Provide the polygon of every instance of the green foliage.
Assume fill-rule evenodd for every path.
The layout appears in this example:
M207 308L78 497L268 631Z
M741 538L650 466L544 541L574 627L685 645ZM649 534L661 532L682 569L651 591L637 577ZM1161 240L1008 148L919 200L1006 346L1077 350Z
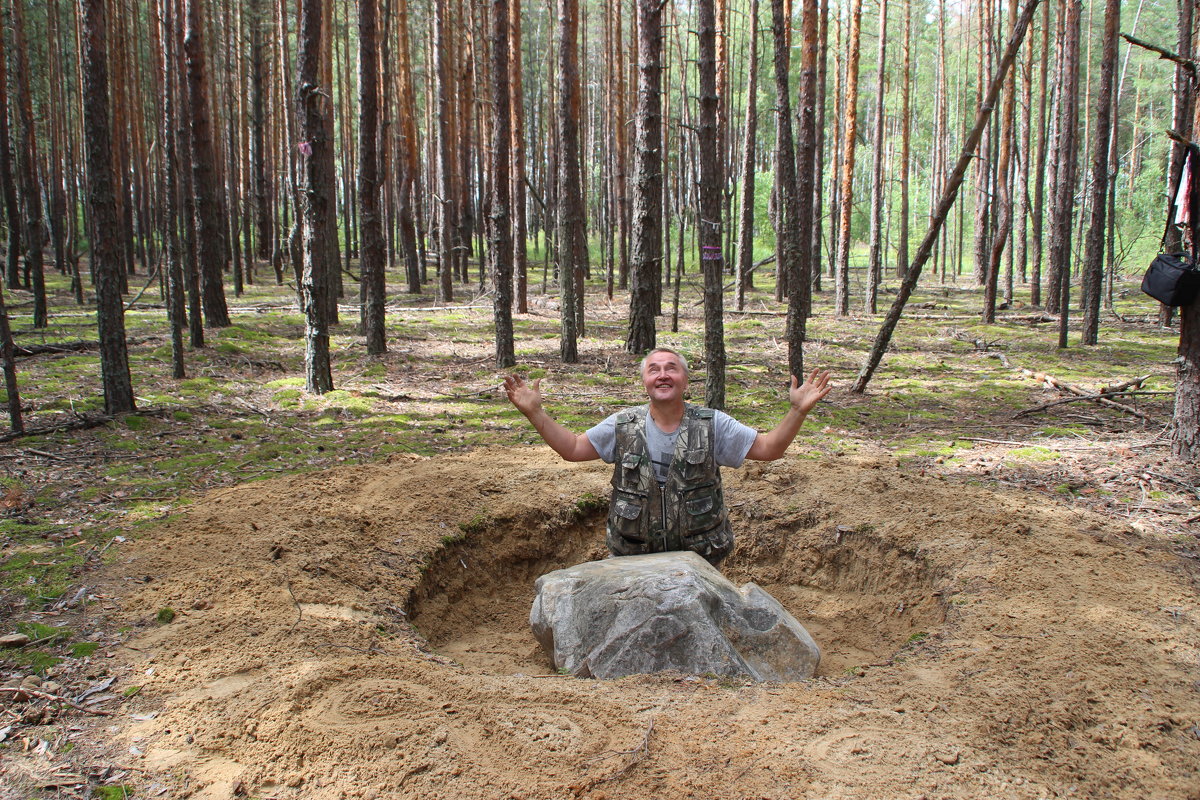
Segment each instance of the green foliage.
M134 796L132 787L127 785L108 785L94 787L92 791L92 797L96 800L125 800Z
M169 607L163 607L156 614L156 621L160 624L168 624L174 620L176 616L175 610Z

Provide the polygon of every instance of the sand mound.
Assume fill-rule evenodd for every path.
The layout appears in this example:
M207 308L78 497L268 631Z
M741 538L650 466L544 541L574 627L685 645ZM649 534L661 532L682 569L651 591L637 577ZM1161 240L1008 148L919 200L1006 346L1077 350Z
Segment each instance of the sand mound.
M604 465L567 465L540 449L478 451L461 457L399 460L222 489L139 541L109 575L127 621L142 631L120 655L144 686L135 709L154 719L110 723L114 744L145 754L126 757L181 797L378 798L595 798L1178 797L1197 796L1196 766L1200 761L1200 637L1193 563L1099 517L1047 506L1043 501L899 473L889 461L783 461L726 473L738 545L725 570L737 584L753 579L782 601L811 631L826 655L817 680L766 686L667 674L598 682L553 675L526 626L533 579L551 569L602 556L602 521L609 474ZM182 612L170 625L154 626L155 611L168 606Z

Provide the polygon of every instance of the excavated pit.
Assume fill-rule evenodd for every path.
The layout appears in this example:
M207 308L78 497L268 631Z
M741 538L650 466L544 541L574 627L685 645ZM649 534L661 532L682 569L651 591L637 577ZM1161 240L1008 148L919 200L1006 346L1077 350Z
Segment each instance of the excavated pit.
M936 631L946 620L936 575L919 553L906 549L865 527L855 531L834 525L821 514L809 513L788 521L751 520L735 508L732 521L739 535L737 548L723 570L737 586L754 581L774 596L806 627L822 648L823 658L817 675L836 675L859 665L888 663L903 647ZM581 514L566 506L548 522L533 525L529 519L501 522L472 533L466 540L448 545L432 560L408 600L408 618L437 652L475 670L496 674L537 674L552 671L552 665L530 633L528 614L534 598L533 581L549 571L608 556L603 543L604 508Z

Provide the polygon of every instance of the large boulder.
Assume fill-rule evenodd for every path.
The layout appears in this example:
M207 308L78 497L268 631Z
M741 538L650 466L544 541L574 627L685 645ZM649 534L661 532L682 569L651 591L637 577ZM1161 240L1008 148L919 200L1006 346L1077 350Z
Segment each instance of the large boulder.
M745 675L757 680L798 681L812 677L821 656L817 645L800 623L770 595L751 582L739 589L699 555L691 552L664 553L610 558L548 573L538 579L530 619L532 631L557 668L581 677L610 678L669 670L694 674Z

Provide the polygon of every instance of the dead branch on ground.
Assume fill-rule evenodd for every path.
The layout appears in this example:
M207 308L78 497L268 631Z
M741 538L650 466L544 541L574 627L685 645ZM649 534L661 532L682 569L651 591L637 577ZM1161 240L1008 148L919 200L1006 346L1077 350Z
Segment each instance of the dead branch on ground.
M1074 395L1080 399L1092 400L1102 405L1133 415L1146 422L1153 421L1146 415L1133 407L1111 400L1108 395L1127 394L1135 394L1131 392L1103 392L1097 393L1084 390L1059 380L1048 374L1022 369L1022 374L1044 383L1049 386ZM1014 416L1019 416L1059 404L1064 401L1059 401L1045 406L1020 412ZM1133 385L1140 385L1146 378L1135 379Z

